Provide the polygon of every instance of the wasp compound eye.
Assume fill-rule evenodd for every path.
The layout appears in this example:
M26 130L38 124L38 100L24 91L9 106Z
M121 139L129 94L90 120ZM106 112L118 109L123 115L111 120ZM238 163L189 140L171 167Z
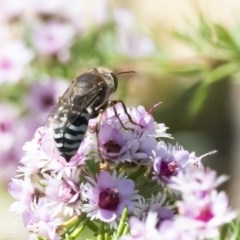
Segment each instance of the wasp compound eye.
M110 74L114 82L114 87L113 91L115 92L118 87L118 79L116 75L117 74L111 73Z

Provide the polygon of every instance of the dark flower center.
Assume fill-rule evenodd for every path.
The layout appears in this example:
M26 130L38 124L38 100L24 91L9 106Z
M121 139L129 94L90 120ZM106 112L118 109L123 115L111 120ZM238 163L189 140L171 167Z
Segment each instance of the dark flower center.
M177 171L178 167L177 163L176 162L176 161L169 162L163 161L161 163L161 168L160 175L162 175L169 178L170 177L175 175Z
M53 106L55 102L52 96L48 95L44 95L46 96L43 96L43 101L42 99L43 103L43 106L46 107Z
M53 42L54 38L52 35L47 35L46 38L47 42Z
M117 207L120 201L119 197L119 193L115 190L115 191L110 189L106 189L102 191L101 192L99 196L99 200L98 205L102 208L108 210L116 210Z
M121 150L121 146L112 140L108 141L108 142L104 144L104 148L106 149L107 153L117 153Z
M11 127L10 124L8 124L3 122L1 123L0 121L0 131L4 133L10 131Z
M12 66L12 62L11 64L10 60L6 59L2 59L0 62L0 68L5 69L10 69Z
M213 214L211 211L211 210L208 206L204 208L203 208L199 214L196 218L196 219L204 222L208 222L209 220L213 218L214 215Z

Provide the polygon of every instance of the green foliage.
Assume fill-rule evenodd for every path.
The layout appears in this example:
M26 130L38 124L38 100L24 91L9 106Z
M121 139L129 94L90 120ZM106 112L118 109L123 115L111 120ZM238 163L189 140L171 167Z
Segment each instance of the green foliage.
M179 31L175 31L173 35L178 39L194 50L196 53L196 57L180 64L180 65L173 64L168 66L168 73L176 77L181 76L198 78L201 83L195 93L187 108L189 117L195 117L201 110L208 95L208 90L212 84L218 81L224 81L230 79L234 79L240 72L240 36L238 23L235 28L230 28L209 22L202 14L199 14L199 21L197 26L189 24L187 32Z
M240 221L239 219L236 221L234 221L230 223L223 226L220 230L220 235L218 239L216 240L238 240L240 235Z

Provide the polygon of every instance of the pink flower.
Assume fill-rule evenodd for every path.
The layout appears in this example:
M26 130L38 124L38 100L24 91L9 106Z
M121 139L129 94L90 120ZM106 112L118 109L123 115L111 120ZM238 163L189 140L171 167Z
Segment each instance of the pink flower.
M173 147L174 146L168 146L163 142L159 142L155 151L154 149L152 158L153 162L153 166L155 177L159 182L168 183L172 182L171 181L171 177L176 176L180 171L184 169L188 162L190 158L190 153L181 147L177 145Z
M86 179L90 182L86 186L86 190L83 194L86 201L87 202L83 204L82 211L85 212L90 219L99 219L102 221L109 223L114 226L117 220L121 215L124 208L127 207L129 212L133 212L134 208L134 203L138 197L135 190L134 191L135 186L133 181L124 177L122 172L117 176L115 171L111 174L106 171L101 171L97 176L96 181L89 177Z
M9 21L17 17L20 17L26 9L27 0L16 1L14 0L1 0L0 3L0 20L7 21Z
M185 196L192 196L197 195L204 196L210 192L215 189L221 184L226 181L227 181L228 177L224 175L217 177L216 171L208 169L207 170L201 169L199 169L194 171L181 172L176 176L171 178L171 184L167 185L171 188L180 192Z
M217 191L211 191L209 194L203 197L184 197L183 201L178 201L179 216L176 216L175 221L179 221L184 227L185 231L195 233L198 237L198 239L205 239L214 238L219 235L219 228L223 225L230 222L237 217L236 211L231 210L228 206L228 200L227 195L223 192L217 193Z
M200 239L204 239L213 238L217 237L219 233L219 228L223 225L230 222L237 217L236 211L231 210L228 206L228 200L227 195L223 192L218 193L215 188L227 179L226 176L217 177L215 171L211 170L206 170L199 168L201 169L195 169L195 171L190 171L179 173L180 174L172 178L172 183L168 185L175 190L178 190L182 195L182 200L177 202L178 210L179 214L174 221L179 221L182 225L185 231L195 233Z
M34 192L34 189L30 182L28 178L20 179L13 178L11 183L9 183L8 188L9 193L17 200L11 205L10 210L12 212L14 212L18 214L22 214L25 215L29 208L30 204L31 204Z
M152 150L157 147L157 142L156 138L165 137L170 137L166 132L166 128L164 124L157 124L154 120L152 115L144 109L144 107L140 106L137 108L127 108L128 117L121 103L117 103L114 107L110 107L102 114L98 134L99 149L102 157L105 159L111 160L117 163L127 161L137 161L135 162L144 161L148 161L152 154ZM90 119L90 125L94 128L97 124L98 119ZM116 113L115 113L114 109L115 107ZM131 120L129 116L132 118Z
M137 137L133 132L122 129L109 125L105 122L101 127L98 137L99 137L99 148L101 152L101 157L108 160L115 161L113 162L118 163L121 161L132 161L133 159L133 155L139 148L139 141Z
M57 102L59 97L63 94L67 87L67 82L63 80L59 79L55 79L47 78L46 79L42 79L38 82L32 83L28 96L25 99L28 108L28 112L30 109L30 115L28 119L30 120L31 114L35 118L31 120L35 122L35 126L37 123L39 127L40 126L46 122L46 119L53 108ZM29 121L28 122L29 125Z
M120 239L123 240L153 240L162 239L160 234L159 233L157 227L156 229L157 221L158 221L157 214L153 212L149 212L149 213L145 221L142 221L135 217L131 217L129 220L130 231L130 235L124 236Z
M99 0L95 2L94 3L90 9L91 13L90 13L93 20L94 18L94 24L97 25L101 25L107 22L108 18L108 4L109 4L107 0Z
M0 48L0 83L11 83L11 84L15 83L21 79L24 75L26 72L26 68L30 62L32 60L33 56L32 52L25 46L23 42L15 40L11 40L7 42L1 43Z
M95 1L90 3L83 0L72 0L68 1L65 1L66 5L61 13L64 17L68 19L74 27L75 29L78 33L82 33L84 31L89 31L89 29L93 25L94 27L103 25L104 24L109 20L109 3L105 0L101 0Z
M170 220L166 220L162 222L158 230L161 237L160 239L163 240L197 240L196 234L194 233L187 232L183 227L181 222L179 221Z
M64 173L60 173L59 175L54 174L50 175L46 175L44 181L46 186L45 190L46 198L52 201L52 202L56 202L58 206L58 210L60 207L65 216L66 215L73 216L74 214L79 215L80 215L81 211L81 185L79 179L80 173L81 172L76 169L72 170L69 170L68 174Z
M33 83L30 88L30 90L29 97L26 99L32 111L37 112L46 112L49 114L53 107L56 103L59 97L63 94L67 87L67 82L62 80L50 79L42 79L38 82Z
M5 104L1 103L3 104L0 104L0 144L1 146L0 151L0 155L9 151L13 146L15 142L16 137L16 133L18 124L18 117L19 113L17 109L14 105L8 104L7 103Z
M134 18L132 13L126 9L116 9L113 13L113 17L115 22L117 26L116 49L120 52L118 53L123 54L133 58L142 57L147 57L153 55L156 50L153 42L150 38L143 34L138 32L136 29L136 25L137 25L136 21Z
M84 140L79 149L77 153L72 159L69 163L65 161L65 159L59 155L59 153L55 146L55 142L53 138L53 133L51 128L45 127L39 127L36 131L34 137L31 141L26 142L23 147L24 154L20 162L24 165L21 168L21 172L24 172L28 174L36 174L40 171L51 171L55 170L55 171L64 173L66 171L70 168L75 167L82 165L87 158L86 156L89 152L91 148L91 142L84 144L85 140Z
M25 130L22 120L19 119L19 114L20 114L18 110L15 106L8 103L2 103L0 106L0 146L1 144L0 153L0 170L1 180L6 181L4 182L9 182L10 178L16 174L16 169L20 159L22 155L21 147L26 140L27 134L26 128Z
M40 236L45 239L58 240L60 240L60 238L57 234L57 228L62 222L60 217L56 217L54 213L54 206L49 202L46 199L42 198L44 199L40 199L37 201L32 203L31 206L28 211L24 218L24 221L27 229L30 233L30 239L37 239L39 235Z
M167 219L171 219L173 216L173 211L169 208L167 206L167 195L164 193L159 192L156 196L152 195L152 197L150 199L140 198L138 203L136 206L134 213L134 215L143 221L145 221L149 212L155 212L157 215L158 220L158 224L162 221Z
M66 6L67 8L67 5L71 5L72 0L68 0L67 4L65 0L49 0L51 1L45 0L30 0L30 6L33 12L34 12L41 15L41 14L46 15L56 15L63 14L63 11Z
M74 30L72 26L66 23L54 22L49 22L44 25L40 25L36 27L34 32L33 35L33 43L36 49L39 53L40 54L47 56L56 56L59 60L63 62L68 61L70 56L69 49L72 44L72 42L74 35Z

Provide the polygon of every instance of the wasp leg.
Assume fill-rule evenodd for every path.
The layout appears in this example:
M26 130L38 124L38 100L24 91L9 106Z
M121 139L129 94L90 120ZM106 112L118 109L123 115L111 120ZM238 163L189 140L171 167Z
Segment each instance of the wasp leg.
M124 111L124 112L127 116L129 121L134 125L140 126L140 127L142 126L138 123L134 122L132 118L128 112L126 106L123 101L119 100L116 100L109 102L109 105L114 108L113 109L115 115L119 121L121 125L125 130L129 130L133 131L133 129L132 128L128 128L125 126L124 125L124 124L120 118L117 112L115 105L118 103L120 103Z
M102 156L99 145L99 141L98 136L102 120L102 116L103 116L104 109L100 109L98 113L96 124L94 127L95 128L90 130L92 130L96 133L97 143L98 154L101 161L100 162L100 169L101 167L101 166L105 164L104 158Z

